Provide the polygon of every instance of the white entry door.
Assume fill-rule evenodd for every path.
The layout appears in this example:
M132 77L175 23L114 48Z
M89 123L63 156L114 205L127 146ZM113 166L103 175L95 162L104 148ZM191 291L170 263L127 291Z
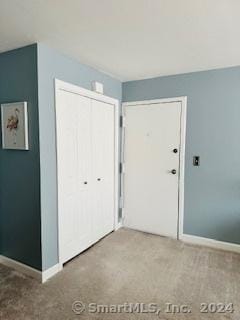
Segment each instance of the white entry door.
M57 144L58 166L58 208L59 230L59 248L60 262L63 263L77 255L103 237L114 229L114 214L115 210L114 195L114 174L115 148L114 150L115 130L114 128L115 120L114 116L115 112L114 105L92 99L82 95L63 90L59 90L57 96L56 112L57 116Z
M125 107L125 127L124 160L124 225L131 228L155 234L177 238L178 232L179 172L180 139L181 121L181 102L173 102L169 103L159 103L136 105L130 105Z

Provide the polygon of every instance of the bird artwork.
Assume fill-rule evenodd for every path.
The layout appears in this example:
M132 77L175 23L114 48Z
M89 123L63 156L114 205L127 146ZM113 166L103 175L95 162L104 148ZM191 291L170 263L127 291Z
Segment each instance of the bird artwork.
M19 114L19 110L16 108L14 111L14 115L11 115L8 119L7 124L7 128L11 131L13 130L17 130L18 128L19 119L18 114Z
M4 149L25 150L29 150L28 139L28 119L27 106L27 102L15 102L9 103L1 104L1 113L2 135L2 148Z
M17 107L14 111L14 114L10 115L7 120L7 128L11 133L12 131L13 138L14 136L14 142L12 143L16 144L17 143L15 138L16 138L17 131L19 122L19 112L20 112Z

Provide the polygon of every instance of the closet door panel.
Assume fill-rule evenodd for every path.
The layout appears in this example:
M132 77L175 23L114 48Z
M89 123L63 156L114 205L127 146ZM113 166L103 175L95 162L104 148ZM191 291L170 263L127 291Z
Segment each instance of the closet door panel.
M78 95L61 90L59 102L57 106L57 129L58 151L58 173L59 177L58 181L59 213L60 251L60 258L61 262L65 262L78 254L88 246L91 239L91 222L89 218L90 195L89 184L84 184L85 179L87 182L91 173L89 160L91 157L91 149L90 145L91 137L90 131L91 115L91 101Z
M114 125L114 107L108 104L104 104L103 120L104 126L104 131L105 137L103 143L103 151L102 149L103 157L103 163L102 170L104 178L102 182L102 201L104 209L103 216L104 221L104 225L103 229L105 234L113 230L114 222L114 146L114 138L115 134Z
M94 223L93 228L95 237L99 239L113 230L114 220L114 107L109 104L93 100L92 101L92 149L94 165L93 166L93 182L95 199L94 204Z
M76 125L77 123L75 115L77 111L77 107L74 103L71 95L61 90L58 107L57 138L59 142L58 145L58 169L60 176L58 183L58 196L60 200L59 211L59 218L60 222L59 225L61 238L60 239L60 257L65 261L72 257L77 250L78 226L78 217L76 214L76 209L78 205L77 201L78 185L77 177L75 173L75 170L77 166L77 160L74 155L74 153L77 147L77 136ZM68 114L68 108L71 108L71 113Z
M92 131L91 110L91 99L78 95L76 95L78 109L77 116L77 156L78 168L77 172L78 184L78 209L79 221L78 226L79 252L84 250L92 244L92 220L91 216L92 204L92 155L91 145L92 135L91 129Z

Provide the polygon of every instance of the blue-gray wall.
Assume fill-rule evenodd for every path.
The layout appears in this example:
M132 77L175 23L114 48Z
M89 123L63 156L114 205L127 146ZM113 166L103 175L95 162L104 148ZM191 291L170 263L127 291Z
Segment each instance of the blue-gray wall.
M41 270L41 235L40 212L40 173L38 127L38 99L37 76L37 46L34 45L0 54L0 103L28 101L29 135L30 151L6 150L0 149L0 253L8 257L26 264Z
M0 103L22 101L28 101L30 151L4 150L0 148L0 253L38 269L45 270L58 262L56 151L54 95L54 77L86 88L91 90L91 82L95 80L103 83L106 94L120 100L129 101L184 96L188 96L185 185L185 210L184 233L240 244L240 123L240 67L216 70L123 83L123 96L121 82L90 67L81 64L41 44L38 44L0 54ZM201 167L192 167L192 155L201 155Z
M106 95L122 100L122 86L121 82L113 78L90 67L81 64L49 48L42 44L38 44L38 72L39 94L39 110L40 132L40 152L41 174L41 201L42 235L42 259L43 271L59 262L58 261L57 206L57 188L56 155L55 118L54 93L54 78L58 79L78 85L87 89L91 89L91 82L95 80L104 84L104 91Z
M188 96L186 151L185 178L185 198L184 233L240 244L240 115L240 67L230 68L163 77L123 83L123 102L132 101L183 96ZM192 160L193 155L200 155L201 167L193 167Z

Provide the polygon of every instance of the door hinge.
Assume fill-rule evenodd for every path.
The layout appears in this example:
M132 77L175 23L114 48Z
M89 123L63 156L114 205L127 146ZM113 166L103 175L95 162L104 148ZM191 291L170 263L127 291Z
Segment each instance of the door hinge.
M122 174L123 172L123 164L121 163L119 163L119 173Z
M120 162L122 163L119 163L119 170L120 174L124 173L125 171L124 163Z
M125 167L123 162L119 163L119 170L120 174L124 173L125 171Z
M120 128L126 127L125 126L125 117L121 115L120 118Z

